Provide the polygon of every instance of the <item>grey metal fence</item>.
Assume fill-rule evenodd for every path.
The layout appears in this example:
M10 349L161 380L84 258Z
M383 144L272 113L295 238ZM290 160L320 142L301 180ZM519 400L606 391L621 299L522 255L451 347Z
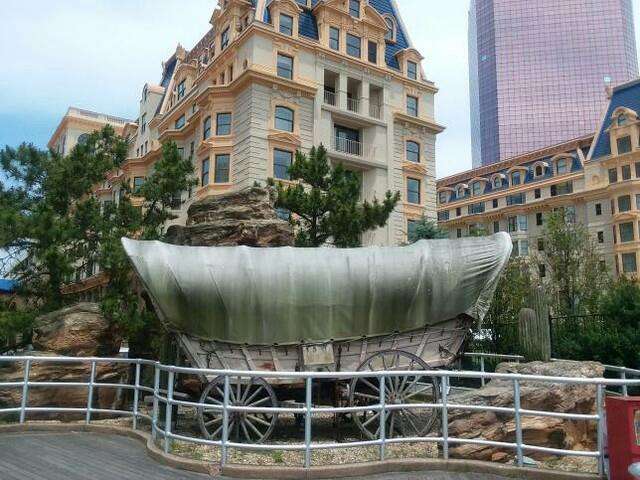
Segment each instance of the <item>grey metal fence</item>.
M21 362L24 366L23 381L0 383L0 388L22 388L22 400L19 407L0 409L0 414L19 413L20 423L24 423L30 413L85 413L85 423L90 424L94 413L112 414L133 417L132 429L137 429L139 419L150 421L154 440L162 440L165 452L170 452L172 442L176 440L219 447L221 452L221 465L226 465L230 448L266 451L304 451L304 466L310 468L312 452L323 449L340 449L365 446L379 447L379 460L385 460L387 445L426 442L440 444L443 458L448 459L451 445L472 444L510 449L515 452L518 466L523 467L525 452L541 452L554 455L597 458L599 474L604 474L605 437L604 402L606 387L640 387L640 380L621 379L552 377L480 372L443 370L419 372L425 376L438 379L440 386L440 398L431 403L416 403L400 404L387 401L386 388L396 378L416 375L416 371L344 372L271 372L212 370L173 366L145 360L113 358L22 357L0 357L0 363ZM229 419L232 412L277 414L286 413L301 415L304 419L304 442L288 444L252 444L233 442L229 434ZM546 417L597 422L597 451L576 451L526 444L523 438L522 420L523 416ZM596 411L592 414L558 412L524 409L521 404L521 386L528 381L594 386L596 391ZM302 380L305 386L305 401L301 407L251 407L235 405L230 400L231 377L249 380L253 378ZM335 413L348 414L367 410L378 412L380 428L376 439L338 443L321 443L313 440L312 414ZM478 438L462 438L450 436L448 418L450 410L485 411L514 415L516 432L515 442L501 442ZM351 380L355 378L379 379L377 404L364 406L338 407L315 406L312 402L312 392L315 383L330 380ZM449 394L449 385L453 378L487 380L498 379L510 381L513 389L513 407L459 404ZM172 432L172 408L180 406L222 411L222 435L220 440L212 440ZM435 436L413 437L388 437L386 433L386 416L395 410L422 409L437 409L440 413L440 427ZM185 400L173 390L177 375L192 375L223 378L224 400L220 406ZM86 387L88 392L86 407L81 408L43 407L30 407L28 401L30 388ZM34 362L69 363L89 363L90 373L88 382L47 382L30 380L30 370ZM133 399L130 410L111 410L92 407L94 388L118 388L132 391ZM103 363L115 363L128 364L135 373L130 383L96 383L97 366ZM144 393L154 396L151 416L143 413L139 409L140 396ZM154 369L154 387L141 385L141 369L144 365ZM164 373L167 378L167 389L161 389L161 377ZM164 422L160 421L160 410L164 411ZM627 375L629 369L621 369L621 375ZM486 358L488 354L481 354L479 358Z

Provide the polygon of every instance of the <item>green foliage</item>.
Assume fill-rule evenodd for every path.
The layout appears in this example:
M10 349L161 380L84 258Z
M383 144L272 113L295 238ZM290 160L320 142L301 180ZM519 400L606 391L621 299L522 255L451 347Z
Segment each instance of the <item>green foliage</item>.
M77 268L87 268L97 262L109 280L102 304L105 314L119 325L132 342L141 341L148 345L159 330L157 320L134 291L131 266L120 243L121 237L136 237L146 239L162 239L167 221L172 219L171 206L175 198L193 185L191 163L181 158L174 143L164 144L161 158L143 186L135 195L136 206L132 202L133 195L125 181L119 201L101 204L92 193L94 187L104 182L107 174L120 168L127 157L127 143L108 126L101 131L93 133L86 142L76 146L68 156L63 157L51 151L47 152L25 144L17 149L5 148L0 154L0 163L8 176L8 182L0 184L0 248L9 253L0 271L19 281L22 296L30 301L29 309L46 312L59 308L73 299L63 295L63 288Z
M414 243L420 240L445 239L448 238L448 234L445 230L440 229L436 222L423 216L415 225L413 232L410 232L409 239L409 243Z
M543 260L548 266L548 275L544 285L551 302L553 314L557 316L599 313L599 302L602 292L606 290L611 281L608 274L601 264L601 259L597 252L596 246L585 227L565 210L561 209L546 215L543 236L545 249L541 256Z
M331 243L340 248L357 247L361 245L360 237L364 232L384 226L400 198L400 194L388 191L382 203L377 200L360 202L361 187L358 176L341 165L330 168L326 150L322 145L317 148L313 147L308 156L298 151L289 171L291 180L298 183L289 186L269 180L271 185L275 183L277 194L276 207L288 210L292 213L292 222L296 228L296 245L300 247L319 247Z
M499 281L489 310L478 330L474 332L474 343L473 348L477 351L504 354L513 354L518 352L518 336L517 323L520 310L528 306L528 298L532 288L531 271L528 259L520 257L512 257L507 265Z
M5 345L12 344L17 335L21 335L24 340L28 340L31 335L31 331L35 315L34 311L22 310L16 309L8 300L0 299L0 348Z

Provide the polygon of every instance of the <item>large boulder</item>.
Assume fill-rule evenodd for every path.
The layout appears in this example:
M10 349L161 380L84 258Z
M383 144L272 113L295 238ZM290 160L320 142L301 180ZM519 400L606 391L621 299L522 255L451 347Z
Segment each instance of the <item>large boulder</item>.
M108 357L118 354L122 340L116 327L102 315L100 305L93 303L81 303L42 316L36 319L34 328L33 345L36 351L51 352L65 356L97 356Z
M523 415L521 419L524 442L529 445L574 450L596 450L596 423L592 421L575 420ZM521 409L567 413L594 414L596 410L596 387L591 385L581 385L532 381L521 381ZM449 415L449 433L451 437L483 439L506 442L515 442L515 420L513 414L484 411L473 412L462 410L450 410ZM604 368L601 364L593 362L558 361L554 362L535 362L523 364L505 363L499 365L495 372L560 377L575 377L598 378L603 376ZM480 405L514 408L513 380L492 380L484 388L453 395L450 399L450 403ZM450 451L452 457L488 461L508 461L514 458L515 450L481 445L462 444L451 446ZM544 454L526 452L528 456L537 459L544 458Z
M267 247L292 246L294 240L291 225L278 217L273 205L273 197L269 189L254 187L245 190L204 198L193 203L189 208L186 226L171 226L167 233L167 241L175 245L198 246L240 246Z

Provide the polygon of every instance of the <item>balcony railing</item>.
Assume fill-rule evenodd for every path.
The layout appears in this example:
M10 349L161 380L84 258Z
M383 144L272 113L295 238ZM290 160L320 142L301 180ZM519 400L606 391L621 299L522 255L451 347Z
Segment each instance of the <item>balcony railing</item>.
M357 113L361 112L360 111L360 99L348 97L347 100L347 109L352 112Z
M369 114L372 118L381 119L382 114L381 110L381 106L376 104L371 103L369 107Z
M334 147L335 151L336 151L350 155L361 156L363 155L363 146L361 142L340 137L336 137Z
M324 90L324 103L328 105L335 106L336 106L337 103L336 98L336 93L328 90Z

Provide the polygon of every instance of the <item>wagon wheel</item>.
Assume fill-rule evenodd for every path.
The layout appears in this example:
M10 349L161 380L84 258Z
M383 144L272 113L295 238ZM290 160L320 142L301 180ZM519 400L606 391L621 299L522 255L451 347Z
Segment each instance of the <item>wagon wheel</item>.
M262 443L269 438L277 421L278 413L254 413L230 411L228 421L229 438L239 443L254 444ZM253 378L244 380L240 377L230 378L229 399L229 405L234 406L261 408L277 407L277 399L273 388L263 378ZM205 438L211 440L221 440L223 431L223 414L221 410L204 407L199 407L198 415L201 431ZM221 407L224 401L224 377L220 376L208 384L201 396L200 403L213 405Z
M439 386L437 379L420 374L419 371L429 370L429 366L420 358L408 352L397 350L389 350L376 353L363 362L357 371L416 371L416 375L406 375L395 377L387 377L385 385L385 404L437 403L439 398ZM402 436L407 437L423 437L430 431L438 417L437 410L429 408L413 408L397 410L385 410L386 419L385 436L389 438ZM379 401L380 387L380 379L373 377L361 377L352 379L350 387L349 402L351 406L377 405ZM353 414L354 422L368 439L378 439L380 432L380 412L373 409L359 412Z

